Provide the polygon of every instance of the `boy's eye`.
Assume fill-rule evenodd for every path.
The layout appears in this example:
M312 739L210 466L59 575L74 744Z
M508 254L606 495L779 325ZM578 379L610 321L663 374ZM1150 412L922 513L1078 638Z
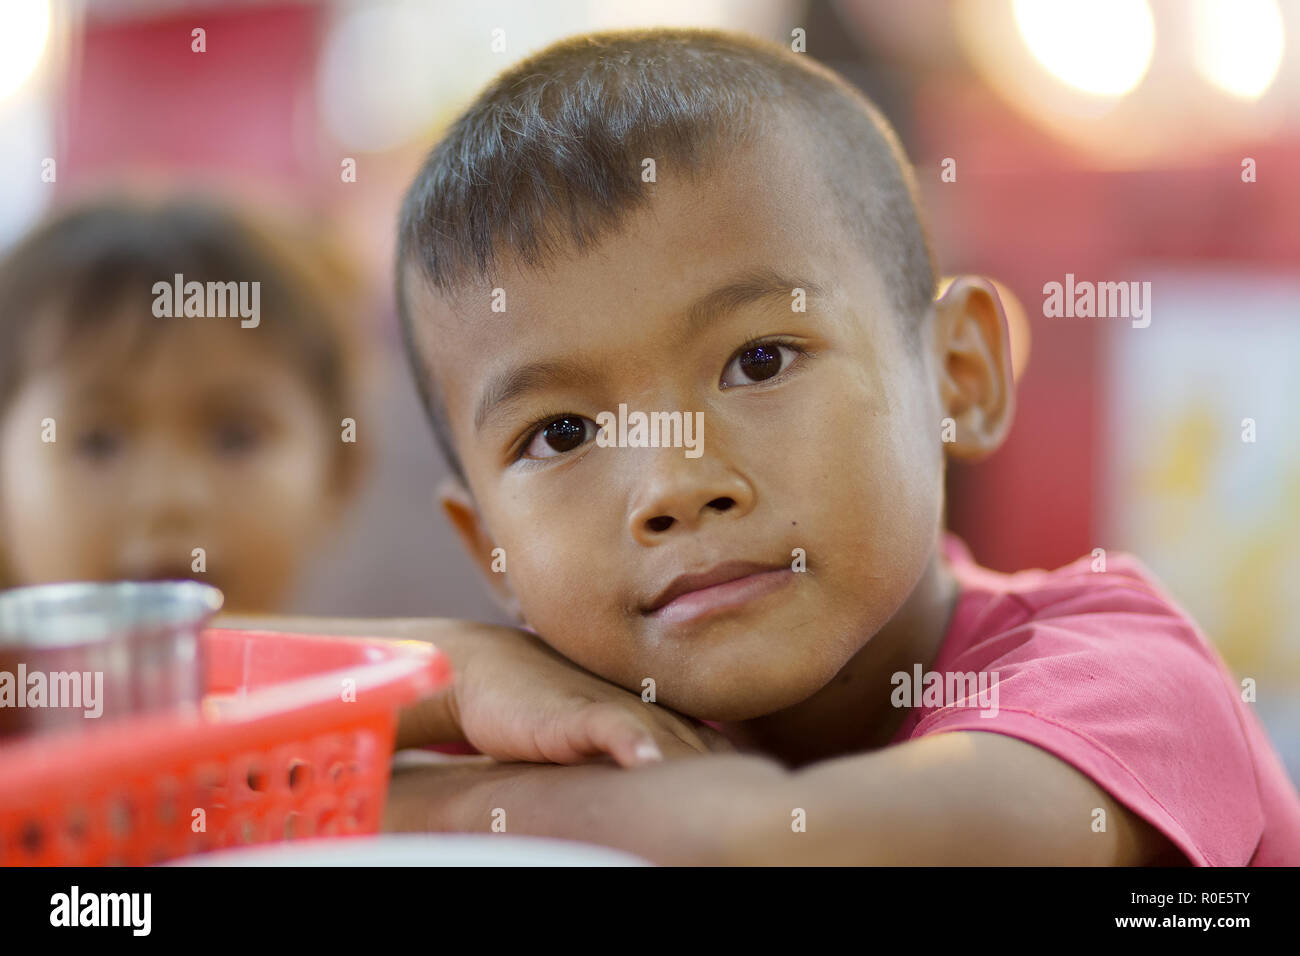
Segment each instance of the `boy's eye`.
M797 350L789 346L778 343L764 343L745 348L730 361L724 371L719 384L721 388L757 383L772 378L787 368L798 354Z
M589 419L575 415L564 415L549 420L533 433L521 455L525 458L544 458L555 457L573 450L584 444L594 436L596 425Z

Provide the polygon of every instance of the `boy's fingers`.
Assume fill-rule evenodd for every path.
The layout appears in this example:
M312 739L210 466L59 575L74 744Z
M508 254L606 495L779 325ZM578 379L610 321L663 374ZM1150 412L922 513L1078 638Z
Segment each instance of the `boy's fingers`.
M703 725L695 729L709 752L722 752L726 753L737 752L735 745L725 736L711 727Z
M465 740L455 716L449 693L445 690L431 697L420 700L400 710L396 735L395 749L440 744Z
M700 753L707 753L710 748L700 734L685 719L665 716L665 720L668 725L668 730L684 743L692 751Z
M670 755L677 756L694 751L689 745L672 734L655 728L647 727L645 722L620 707L601 704L595 704L584 709L579 719L578 734L575 749L588 754L608 754L622 767L633 767L659 761Z

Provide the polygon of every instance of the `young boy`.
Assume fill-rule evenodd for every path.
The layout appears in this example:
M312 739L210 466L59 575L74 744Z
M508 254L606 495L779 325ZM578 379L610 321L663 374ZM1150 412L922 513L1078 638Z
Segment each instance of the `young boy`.
M945 457L978 458L999 446L1012 422L1013 390L1005 316L989 282L961 277L939 298L909 167L887 125L856 91L803 56L719 32L657 30L584 36L558 44L505 72L458 120L415 178L400 223L399 291L411 354L441 443L456 471L441 503L490 584L535 634L449 622L352 622L348 628L424 637L444 646L460 671L452 691L406 714L399 743L465 740L493 758L570 763L604 752L622 765L548 766L465 761L395 774L387 819L390 829L506 830L606 843L663 863L1300 864L1300 799L1213 647L1132 558L1005 575L981 569L942 527Z
M342 417L354 415L344 285L325 268L330 257L280 222L228 210L211 201L104 196L67 207L38 227L0 262L0 587L74 580L193 578L219 586L234 610L271 611L283 606L301 565L355 485L357 445L340 442Z

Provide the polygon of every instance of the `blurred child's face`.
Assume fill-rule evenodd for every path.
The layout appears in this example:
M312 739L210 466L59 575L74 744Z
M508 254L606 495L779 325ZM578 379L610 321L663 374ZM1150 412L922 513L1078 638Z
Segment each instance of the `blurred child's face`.
M7 567L20 584L73 580L192 578L214 584L225 592L227 610L271 610L281 603L328 510L335 453L318 399L294 369L234 320L192 318L144 320L172 326L142 330L138 321L110 322L52 362L35 354L23 382L0 418L0 544ZM42 441L44 419L53 419L55 442ZM206 571L196 571L197 548L202 548Z
M928 356L905 338L902 319L862 244L848 238L829 200L809 178L812 159L779 145L732 158L699 185L660 181L652 204L587 256L567 258L541 273L510 270L464 297L459 314L421 289L415 293L424 355L438 380L472 495L472 504L447 507L485 566L494 547L505 549L505 581L528 623L565 657L635 692L653 678L657 701L698 717L739 721L801 702L826 684L899 609L933 559L942 510L941 412ZM601 447L595 439L597 414L626 411L703 413L703 454L689 458L682 447ZM688 310L701 297L748 277L775 279L768 296L722 295L696 315ZM739 580L685 595L660 606L678 576L711 572ZM492 285L505 289L506 313L492 312ZM484 396L507 399L485 407L481 428L474 421ZM806 289L806 311L794 311L794 287ZM792 570L802 553L807 571Z

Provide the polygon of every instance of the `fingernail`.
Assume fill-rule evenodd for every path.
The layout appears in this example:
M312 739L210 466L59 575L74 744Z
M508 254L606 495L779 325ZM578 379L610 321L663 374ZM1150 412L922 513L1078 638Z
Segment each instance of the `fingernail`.
M650 762L663 760L662 754L657 745L652 741L643 741L637 745L635 752L635 756L638 762Z

